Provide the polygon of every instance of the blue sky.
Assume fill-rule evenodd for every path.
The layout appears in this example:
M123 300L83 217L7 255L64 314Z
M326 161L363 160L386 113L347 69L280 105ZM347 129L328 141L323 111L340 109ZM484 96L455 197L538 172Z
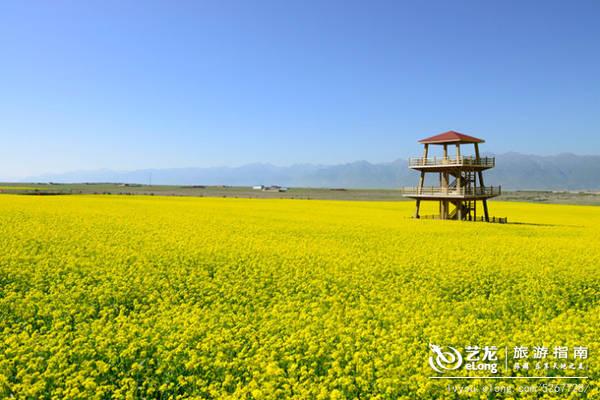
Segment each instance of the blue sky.
M0 2L0 178L20 177L48 172L102 168L121 169L237 165L258 161L284 165L295 163L337 163L364 159L375 163L421 153L415 140L450 129L485 138L484 150L499 152L600 154L600 2L596 1L362 1L158 1L28 1Z

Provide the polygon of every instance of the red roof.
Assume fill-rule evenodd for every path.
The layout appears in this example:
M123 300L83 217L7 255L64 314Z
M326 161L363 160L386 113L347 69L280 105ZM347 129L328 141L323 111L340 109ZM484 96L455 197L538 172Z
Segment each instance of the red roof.
M467 135L458 132L452 131L448 131L443 133L430 137L420 140L419 143L428 144L442 144L455 143L459 144L464 143L483 143L484 140Z

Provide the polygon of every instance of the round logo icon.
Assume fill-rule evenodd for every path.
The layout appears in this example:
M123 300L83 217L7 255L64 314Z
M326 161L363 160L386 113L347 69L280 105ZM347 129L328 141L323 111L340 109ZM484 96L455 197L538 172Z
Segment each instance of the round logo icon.
M432 369L439 373L443 373L444 371L455 370L461 367L463 361L461 353L455 348L450 346L446 346L447 351L443 351L441 346L432 344L430 344L430 349L434 354L429 357L429 363Z

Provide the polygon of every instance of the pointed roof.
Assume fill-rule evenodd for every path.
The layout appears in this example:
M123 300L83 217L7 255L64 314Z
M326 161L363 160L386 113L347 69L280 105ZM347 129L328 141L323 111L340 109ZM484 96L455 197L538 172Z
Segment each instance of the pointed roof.
M479 143L483 143L485 140L481 139L454 131L448 131L443 133L420 140L419 139L419 143L428 144L450 144Z

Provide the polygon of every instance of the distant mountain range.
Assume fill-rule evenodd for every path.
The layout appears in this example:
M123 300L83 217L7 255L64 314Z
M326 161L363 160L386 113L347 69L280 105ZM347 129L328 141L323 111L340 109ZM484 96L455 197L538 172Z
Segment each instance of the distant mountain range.
M415 185L418 180L418 174L408 169L406 160L399 159L393 162L376 164L365 161L360 161L336 165L323 165L301 164L283 167L266 164L250 164L238 167L153 169L129 171L100 170L79 171L57 174L50 174L24 179L29 182L100 182L143 183L179 185L229 185L233 186L274 185L297 187L382 188L392 188ZM540 156L515 153L496 154L496 168L486 172L486 184L501 185L506 189L563 190L600 190L600 156L584 156L565 153L552 156ZM432 185L437 182L425 182Z

